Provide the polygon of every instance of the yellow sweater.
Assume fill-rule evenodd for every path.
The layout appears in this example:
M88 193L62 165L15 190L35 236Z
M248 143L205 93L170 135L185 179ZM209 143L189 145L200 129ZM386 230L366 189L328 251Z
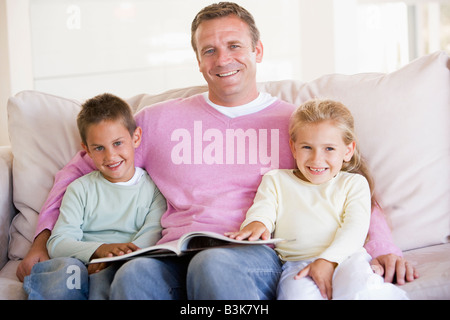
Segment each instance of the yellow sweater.
M321 185L315 185L304 181L296 177L292 169L270 171L264 176L256 194L253 206L248 210L246 219L241 228L253 221L261 221L275 237L294 241L285 242L276 245L276 249L281 258L286 261L306 260L320 258L339 263L359 249L363 247L370 223L371 203L370 189L367 180L362 176L341 171L335 178Z

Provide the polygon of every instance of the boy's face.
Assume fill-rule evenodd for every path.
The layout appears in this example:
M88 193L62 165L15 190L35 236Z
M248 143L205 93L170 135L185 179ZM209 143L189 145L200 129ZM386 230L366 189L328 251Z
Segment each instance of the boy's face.
M132 137L121 121L101 121L100 123L90 125L87 130L86 138L87 146L82 143L82 146L91 158L97 168L107 180L114 183L121 182L125 182L129 180L133 177L135 171L134 162L134 149L138 147L141 141L142 131L140 127L137 128Z

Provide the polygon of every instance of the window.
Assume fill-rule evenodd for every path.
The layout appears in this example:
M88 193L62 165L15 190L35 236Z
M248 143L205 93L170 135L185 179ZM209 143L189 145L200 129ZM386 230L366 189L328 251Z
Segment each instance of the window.
M358 66L352 72L388 72L396 70L414 59L439 50L445 50L450 54L450 0L407 0L403 1L393 0L358 0L356 13L357 19L356 25L358 42L357 49L358 54L353 57ZM343 16L342 20L352 18ZM340 1L335 1L336 6Z
M34 89L75 98L85 98L106 91L127 97L141 93L156 93L175 88L205 84L190 44L190 23L200 9L215 1L191 0L29 0L31 32L33 76ZM258 81L290 79L308 81L327 73L392 72L416 58L438 50L450 50L450 0L280 0L241 0L238 2L253 14L260 29L265 50L263 63L258 66Z
M190 27L193 19L199 10L213 1L196 0L77 0L33 0L28 2L30 7L34 89L74 98L86 98L102 92L111 92L126 97L142 93L156 93L175 88L206 84L199 70L195 55L190 43ZM264 62L258 72L258 81L283 79L300 77L298 41L288 42L279 34L286 34L288 30L295 39L299 39L298 16L298 5L296 1L286 0L277 1L275 6L261 6L261 2L273 4L273 0L244 0L239 2L254 15L267 47Z

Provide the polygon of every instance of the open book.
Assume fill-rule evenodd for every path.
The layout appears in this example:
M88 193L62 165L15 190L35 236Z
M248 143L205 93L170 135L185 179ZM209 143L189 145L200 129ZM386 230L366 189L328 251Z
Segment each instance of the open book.
M179 239L170 242L141 249L124 255L102 258L94 259L89 262L89 264L95 263L108 262L131 259L131 258L139 256L153 256L182 255L193 251L197 251L212 247L222 246L235 244L236 245L251 245L274 244L285 240L282 239L257 240L253 241L232 239L226 236L213 232L191 232L184 235Z

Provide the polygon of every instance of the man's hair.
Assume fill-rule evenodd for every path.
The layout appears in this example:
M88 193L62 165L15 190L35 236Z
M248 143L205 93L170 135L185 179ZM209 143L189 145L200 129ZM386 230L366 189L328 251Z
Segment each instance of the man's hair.
M246 23L249 27L251 35L253 48L255 48L257 44L260 39L260 33L257 27L254 19L252 15L247 10L240 6L235 3L229 2L219 2L221 3L212 4L204 8L197 14L192 23L191 28L191 44L196 54L197 54L197 45L195 39L195 35L197 30L199 26L202 22L218 18L226 17L230 15L234 15L236 16Z
M132 137L137 127L131 108L124 100L114 95L108 93L104 93L96 96L86 101L82 106L82 108L77 118L77 123L79 131L83 144L87 146L87 131L89 126L93 124L97 124L103 121L121 121Z

